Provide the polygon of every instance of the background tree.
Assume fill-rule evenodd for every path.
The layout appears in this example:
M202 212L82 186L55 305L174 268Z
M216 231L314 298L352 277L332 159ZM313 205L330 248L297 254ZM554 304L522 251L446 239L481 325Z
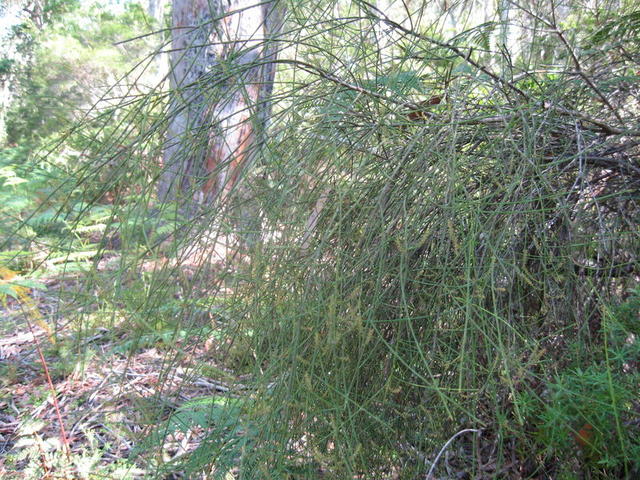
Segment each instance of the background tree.
M181 203L208 205L217 197L226 193L232 188L260 144L270 110L269 96L273 88L277 47L273 41L282 27L283 9L276 1L235 0L230 2L218 0L178 0L173 2L172 25L172 50L170 58L171 103L163 172L159 187L159 196L162 201L177 200Z

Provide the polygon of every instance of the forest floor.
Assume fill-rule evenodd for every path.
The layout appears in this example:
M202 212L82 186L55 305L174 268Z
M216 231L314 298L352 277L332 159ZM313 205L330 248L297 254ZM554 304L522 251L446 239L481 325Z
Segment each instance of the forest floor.
M54 341L45 329L58 317L59 302L55 292L76 287L74 279L53 278L45 281L47 293L32 291L32 298L46 324L32 321L18 301L8 297L0 311L0 417L0 478L14 479L67 478L149 478L149 458L144 458L144 440L150 437L178 406L193 399L226 393L230 386L193 369L193 359L214 364L216 354L211 344L192 337L177 341L170 350L158 342L123 349L133 338L125 328L92 328L90 333L79 334L78 326L58 321ZM162 462L150 462L157 464L169 461L196 448L201 438L196 427L186 433L178 432L167 437L162 448Z

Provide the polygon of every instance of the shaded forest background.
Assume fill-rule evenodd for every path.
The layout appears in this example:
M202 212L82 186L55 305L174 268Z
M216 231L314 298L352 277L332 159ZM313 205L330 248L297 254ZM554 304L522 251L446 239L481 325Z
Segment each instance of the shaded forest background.
M639 264L640 12L633 1L293 1L263 2L281 9L283 26L272 35L241 45L184 85L169 81L177 66L169 61L181 29L172 24L171 2L8 1L1 5L0 100L0 473L7 478L433 479L440 478L637 478L640 474L640 313ZM204 190L227 167L190 168L180 190L167 195L168 151L179 143L178 162L202 166L213 141L249 124L256 132L246 160L222 189ZM197 111L216 112L241 96L246 105L236 123L205 115L172 135L182 100ZM269 97L251 97L252 71L274 66L275 77ZM226 15L210 12L192 31L211 31L250 7L241 2ZM195 42L179 49L189 52L225 44Z

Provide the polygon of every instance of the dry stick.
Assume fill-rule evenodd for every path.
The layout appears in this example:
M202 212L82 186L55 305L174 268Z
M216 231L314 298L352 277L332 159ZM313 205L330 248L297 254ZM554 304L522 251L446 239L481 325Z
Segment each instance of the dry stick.
M512 0L508 2L515 6L542 23L549 28L551 32L556 34L566 49L576 69L576 73L586 82L590 89L592 89L601 100L614 115L619 122L624 126L624 121L616 109L611 104L606 97L589 77L585 74L580 62L574 49L569 43L564 34L558 27L555 12L555 5L552 1L552 21L549 21L541 16L536 14L529 9Z
M367 96L380 99L399 106L413 110L421 110L419 103L402 101L348 82L341 79L329 73L318 67L302 61L296 60L279 59L272 62L278 64L284 64L296 66L310 73L315 74L326 80L330 81L351 90ZM599 127L599 131L609 135L622 135L640 137L640 130L625 129L612 126L604 122L589 116L581 112L554 105L544 102L543 107L548 110L552 110L567 116L576 117L583 121ZM509 114L484 118L472 118L463 120L459 123L470 124L468 125L492 123L511 119L514 116ZM498 81L506 82L506 86L512 84L494 74L490 72L483 66L477 66L484 72L491 76ZM431 112L425 112L421 112L430 119L437 120L438 116ZM530 97L525 94L525 99L530 100ZM420 34L414 33L415 36L421 37ZM471 65L478 65L475 61ZM463 57L467 60L467 55ZM516 90L521 91L514 86Z
M52 400L56 414L60 427L61 440L66 454L67 460L71 461L71 452L60 410L57 398L57 394L50 375L47 363L40 347L39 342L35 335L33 327L28 315L21 306L23 313L25 313L25 318L30 331L34 338L34 343L40 359L50 391L52 395Z
M590 123L600 128L603 133L614 135L623 135L636 137L640 136L640 130L636 130L624 129L612 126L606 123L591 117L578 111L567 109L560 106L551 105L547 107L560 113L577 118L588 123Z
M315 231L316 226L319 220L320 216L331 193L332 189L331 187L326 187L320 194L319 198L315 204L312 212L308 218L306 223L305 230L301 243L301 250L306 251L310 245L311 237Z
M532 100L531 96L526 93L511 82L493 72L485 66L472 59L470 55L471 49L467 54L456 46L449 43L440 41L407 28L392 20L377 8L365 0L358 0L363 4L376 13L372 15L377 19L406 34L451 51L469 64L487 75L497 83L515 92L525 100L530 101ZM614 127L580 112L553 105L547 105L545 101L544 107L555 111L564 114L577 117L582 120L597 126L605 133L613 135L622 134L630 136L640 136L640 130L633 130ZM578 72L589 84L589 81L577 64ZM595 93L601 95L596 86ZM611 108L613 107L604 99L605 103ZM559 33L556 27L553 33ZM514 5L519 6L517 3L511 1ZM548 21L540 20L548 24Z
M449 50L464 60L469 64L487 75L499 84L515 92L526 100L531 100L531 97L511 82L505 79L493 72L483 65L477 62L471 58L471 49L466 53L456 46L419 33L413 30L407 28L392 20L376 7L370 3L364 0L359 1L377 14L373 17L404 33L438 46Z
M465 429L460 431L455 434L447 441L438 454L432 464L427 475L425 480L432 480L434 471L440 458L445 451L454 440L459 436L465 433L472 432L476 433L480 433L482 431L479 429Z
M553 29L554 27L555 32L565 46L571 57L578 74L596 94L607 107L614 115L619 122L624 126L624 121L618 112L591 79L585 74L574 50L566 39L562 31L558 29L554 22Z
M563 32L558 27L555 12L555 3L552 1L552 23L546 21L541 17L537 17L547 25L559 38L567 50L576 69L578 74L596 94L601 100L610 110L621 124L624 125L624 121L621 117L618 112L611 104L606 97L589 77L585 74L580 62L575 51L566 38Z

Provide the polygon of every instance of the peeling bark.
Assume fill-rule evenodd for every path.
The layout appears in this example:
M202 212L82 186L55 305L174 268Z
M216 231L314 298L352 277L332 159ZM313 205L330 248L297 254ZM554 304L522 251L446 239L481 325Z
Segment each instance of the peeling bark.
M177 201L192 212L199 205L209 205L218 198L226 196L235 186L245 168L250 165L261 143L270 111L269 97L272 91L275 69L276 48L273 40L281 30L283 11L277 0L262 2L254 0L175 0L173 6L173 27L170 80L172 95L169 124L163 163L163 171L158 192L160 201Z

